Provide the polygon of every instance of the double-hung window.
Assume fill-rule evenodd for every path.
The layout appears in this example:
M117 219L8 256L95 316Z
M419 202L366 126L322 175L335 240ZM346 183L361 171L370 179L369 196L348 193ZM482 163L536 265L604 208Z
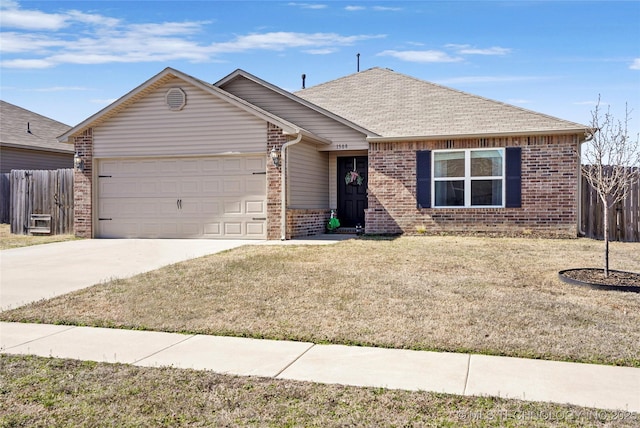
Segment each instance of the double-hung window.
M432 167L433 175L432 187L433 207L504 207L505 181L505 149L501 148L494 149L477 149L433 151Z

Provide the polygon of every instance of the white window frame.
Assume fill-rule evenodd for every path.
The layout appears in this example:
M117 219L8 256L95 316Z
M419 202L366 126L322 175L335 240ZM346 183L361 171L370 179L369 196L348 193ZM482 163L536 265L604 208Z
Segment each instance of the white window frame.
M476 148L474 149L457 149L433 150L431 158L431 206L437 209L448 208L446 209L454 208L458 209L465 208L504 208L506 201L506 152L505 148ZM502 170L500 176L483 176L471 177L471 152L475 151L500 151L502 158ZM500 205L471 205L471 182L478 180L496 180L500 178L502 185L502 200ZM435 174L436 153L452 153L454 152L464 152L465 172L464 177L436 177ZM436 182L441 181L464 181L464 205L436 205Z

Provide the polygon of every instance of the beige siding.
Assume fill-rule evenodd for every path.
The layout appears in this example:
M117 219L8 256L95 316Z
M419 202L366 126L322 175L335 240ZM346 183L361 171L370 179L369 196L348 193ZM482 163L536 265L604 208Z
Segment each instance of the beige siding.
M18 149L19 148L2 147L0 155L0 173L9 173L12 169L29 170L49 170L69 168L73 168L73 153L67 154L43 151Z
M266 122L236 107L181 80L175 79L94 129L94 157L161 156L188 155L211 155L229 153L260 153L266 151ZM186 107L179 111L171 111L164 102L167 89L179 87L185 91L187 99Z
M289 200L288 207L293 208L317 209L318 208L329 208L329 193L327 184L327 180L329 168L328 153L318 151L315 144L299 143L289 148L287 154L287 160Z
M265 87L249 80L242 78L237 78L223 86L224 90L246 100L255 105L316 134L332 141L332 145L321 146L317 149L323 151L368 149L368 144L365 139L365 135L296 102L286 97L276 93Z

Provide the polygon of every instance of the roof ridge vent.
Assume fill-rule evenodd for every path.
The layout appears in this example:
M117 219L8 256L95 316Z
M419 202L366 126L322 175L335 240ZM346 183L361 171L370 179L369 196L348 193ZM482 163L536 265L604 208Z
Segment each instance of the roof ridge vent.
M177 111L181 110L185 107L186 103L186 93L180 88L175 87L169 89L165 95L165 99L166 103L170 110Z

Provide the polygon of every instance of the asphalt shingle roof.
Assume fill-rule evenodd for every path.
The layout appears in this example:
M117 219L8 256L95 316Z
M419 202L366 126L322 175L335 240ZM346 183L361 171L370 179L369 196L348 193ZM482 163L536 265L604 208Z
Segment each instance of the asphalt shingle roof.
M382 68L374 68L299 91L295 95L365 128L378 136L388 138L478 135L577 131L587 129L584 125L564 120L442 86Z
M62 123L17 106L7 102L0 100L0 145L60 152L66 152L73 153L74 149L73 145L58 142L57 137L68 131L71 127ZM31 132L27 132L28 128Z

